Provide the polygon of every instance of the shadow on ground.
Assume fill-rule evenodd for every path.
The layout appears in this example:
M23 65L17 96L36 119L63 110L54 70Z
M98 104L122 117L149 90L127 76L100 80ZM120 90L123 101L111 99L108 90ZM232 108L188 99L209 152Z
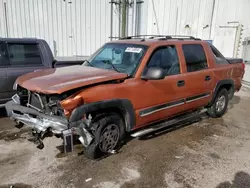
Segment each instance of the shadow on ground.
M16 183L16 184L2 185L0 185L0 188L32 188L32 186L30 185L25 184L21 183Z
M240 171L235 174L234 179L232 182L226 181L219 184L216 188L249 188L250 186L250 175L247 173L243 171Z
M0 108L0 118L6 117L7 116L5 108Z
M228 109L232 109L234 106L235 105L240 103L241 98L239 96L235 96L232 98L233 99L229 101L228 105Z
M140 137L139 136L139 140L146 140L158 137L159 136L166 134L171 132L182 128L186 126L192 125L194 123L199 122L203 119L209 118L205 115L201 115L201 116L194 119L190 119L189 121L185 122L178 123L170 126L168 126L157 131L144 135ZM164 123L168 122L166 121L167 122L162 122Z

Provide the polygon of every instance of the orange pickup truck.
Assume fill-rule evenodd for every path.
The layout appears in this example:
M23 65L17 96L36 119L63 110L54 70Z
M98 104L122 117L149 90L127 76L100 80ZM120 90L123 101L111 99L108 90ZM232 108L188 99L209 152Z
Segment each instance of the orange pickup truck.
M167 126L186 121L205 112L211 117L215 118L220 117L226 112L228 102L241 87L241 82L244 72L244 65L242 59L225 58L213 45L207 42L193 37L183 36L128 36L116 41L112 41L104 45L86 61L82 65L69 67L43 70L27 74L18 78L14 84L17 94L12 97L12 101L5 104L9 116L16 121L19 126L28 125L33 129L34 140L40 149L44 147L42 140L48 135L53 135L63 138L66 152L72 149L72 137L76 135L84 147L86 156L93 159L111 153L123 144L127 133L134 137L138 137L154 132ZM156 124L164 119L165 123Z

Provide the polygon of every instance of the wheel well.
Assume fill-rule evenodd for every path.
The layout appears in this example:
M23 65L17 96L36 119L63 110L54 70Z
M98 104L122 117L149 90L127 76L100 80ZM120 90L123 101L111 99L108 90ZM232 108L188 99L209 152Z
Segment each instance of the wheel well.
M230 101L233 97L234 95L234 89L233 85L229 84L225 84L221 86L220 89L223 88L225 88L228 92L228 96Z
M117 107L113 107L111 108L107 108L95 111L90 113L93 117L93 118L95 121L99 119L108 114L115 114L119 115L122 119L125 125L126 131L129 131L129 118L128 120L129 116L128 113L124 110L121 109Z
M223 88L225 88L229 93L228 92L229 99L230 101L233 97L234 93L234 88L233 81L229 82L229 81L225 83L221 83L217 84L215 91L213 92L213 96L211 101L209 102L208 107L212 105L214 102L216 96L219 91Z
M230 84L225 84L221 86L220 89L223 88L227 89L227 91L231 91L230 90L233 86Z

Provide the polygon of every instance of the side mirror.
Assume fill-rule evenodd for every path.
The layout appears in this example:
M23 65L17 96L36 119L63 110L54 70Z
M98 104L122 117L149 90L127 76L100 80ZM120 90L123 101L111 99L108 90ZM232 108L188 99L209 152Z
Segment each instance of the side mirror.
M141 79L146 80L157 80L164 79L165 77L165 72L162 68L156 67L153 67L149 68L145 71L141 77Z
M55 68L57 62L58 61L54 60L52 62L52 68Z

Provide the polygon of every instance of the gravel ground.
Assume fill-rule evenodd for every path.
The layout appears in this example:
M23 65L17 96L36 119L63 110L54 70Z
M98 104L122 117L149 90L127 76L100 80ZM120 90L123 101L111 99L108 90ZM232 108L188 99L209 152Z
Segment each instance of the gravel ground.
M92 161L85 158L82 154L82 150L80 146L76 146L74 153L64 154L60 153L61 140L53 137L45 140L45 148L37 151L36 147L27 140L29 136L28 129L20 130L14 127L14 123L3 115L0 119L0 188L14 186L15 188L46 187L68 187L121 188L147 187L192 188L250 188L250 128L249 124L250 116L250 89L244 88L236 95L230 103L227 114L223 118L215 119L211 119L204 117L200 121L188 125L170 128L151 136L138 139L132 139L121 149L119 153L108 157L98 161Z

